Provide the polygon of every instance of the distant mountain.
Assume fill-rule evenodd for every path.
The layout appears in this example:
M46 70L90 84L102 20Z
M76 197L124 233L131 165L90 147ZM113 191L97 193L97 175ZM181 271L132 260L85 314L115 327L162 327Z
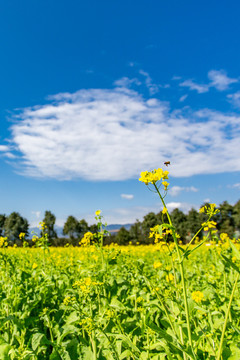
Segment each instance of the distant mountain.
M110 224L112 225L107 225L106 230L107 230L111 233L116 233L122 227L123 227L127 230L129 230L132 225L133 224ZM38 236L40 235L40 231L38 227L33 227L29 228L29 235L31 238L33 234L36 234ZM57 233L58 237L65 237L63 234L63 227L62 227L55 225L54 228Z
M129 230L132 225L133 224L112 224L110 225L109 225L105 228L110 232L117 232L120 228L124 227L127 230Z
M66 237L63 234L63 227L61 227L56 225L55 224L54 229L56 232L59 238L60 237ZM38 237L40 234L40 229L37 227L33 227L29 228L29 234L30 236L34 234L36 234Z

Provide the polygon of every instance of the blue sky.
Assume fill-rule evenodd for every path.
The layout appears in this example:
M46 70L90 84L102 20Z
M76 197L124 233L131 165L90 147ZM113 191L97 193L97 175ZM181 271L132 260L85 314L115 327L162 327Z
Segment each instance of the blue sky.
M9 214L13 211L19 211L33 226L42 219L45 210L50 210L57 216L57 225L62 225L69 214L93 223L95 210L101 209L108 223L128 223L140 219L150 211L158 212L161 208L158 198L147 190L138 180L140 171L162 167L165 160L170 160L170 189L166 199L170 209L177 207L187 212L192 206L197 208L206 200L219 204L226 199L233 205L240 197L240 77L239 18L240 4L236 1L161 1L157 0L145 1L97 1L14 0L1 3L0 22L1 44L0 163L1 168L0 187L0 213Z

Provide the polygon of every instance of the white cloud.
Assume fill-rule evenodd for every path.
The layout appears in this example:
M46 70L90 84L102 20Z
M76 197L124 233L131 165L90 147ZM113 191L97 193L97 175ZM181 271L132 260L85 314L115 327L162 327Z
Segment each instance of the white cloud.
M169 104L155 98L145 99L136 91L124 87L112 89L95 89L81 90L75 93L63 93L51 96L49 104L23 109L11 129L12 137L10 146L15 147L17 156L14 165L18 168L18 172L24 175L33 177L52 178L60 180L78 178L90 180L124 180L132 178L138 178L141 171L163 166L163 162L167 159L171 161L170 175L181 177L201 174L240 171L239 145L240 131L240 116L236 114L230 115L208 109L203 109L195 112L188 109L187 114L182 110L170 112Z
M121 87L126 87L126 88L130 87L134 84L140 86L141 84L141 82L136 78L131 79L127 77L123 77L119 79L114 82L114 85Z
M0 152L2 152L2 154L1 155L7 158L11 159L15 159L17 157L11 152L13 149L13 148L9 146L5 145L0 145Z
M177 81L182 79L182 77L178 76L173 76L172 79L173 81Z
M190 80L186 80L179 84L179 86L184 87L189 87L191 91L192 90L196 90L199 93L205 93L209 91L209 86L205 84L198 84L193 81L194 80L188 79Z
M139 206L124 208L115 208L103 211L104 219L102 220L108 224L121 224L123 225L129 223L135 223L138 218L139 221L143 221L144 216L151 212L158 213L164 208L159 202L154 205L150 206ZM192 204L188 203L174 202L170 202L165 204L170 212L177 208L185 213L186 213L192 208L196 208L196 206ZM90 225L95 222L92 214L84 214L83 216ZM57 222L59 224L61 223Z
M237 93L227 95L227 97L229 100L235 107L240 108L240 91L236 92Z
M121 196L123 199L132 200L134 197L134 195L132 194L121 194Z
M151 95L153 95L159 92L159 90L160 86L153 83L152 79L148 73L142 70L140 70L139 73L140 74L145 77L145 83L147 87L148 88Z
M185 101L185 99L189 96L186 94L182 96L181 96L179 100L179 102L181 102Z
M218 90L220 91L227 90L230 84L238 82L238 79L233 78L229 78L224 70L212 70L208 72L208 78L211 80L210 85L210 86L214 87Z
M41 213L41 211L31 211L32 216L33 215L30 220L30 227L38 227L39 225Z
M203 203L210 203L211 202L210 198L205 198L207 199L204 199Z
M40 219L41 211L32 211L31 213L35 215L37 219Z
M210 81L208 84L199 84L195 82L191 79L186 80L179 84L179 86L183 87L187 87L191 90L195 90L199 93L204 93L208 92L211 87L213 87L219 91L223 91L228 89L230 84L238 82L240 80L233 78L229 78L224 70L212 70L208 72L208 77Z
M169 212L171 212L175 209L177 208L185 213L188 213L191 208L195 208L195 206L191 204L187 203L175 202L170 202L166 204L166 206Z
M240 183L236 183L236 184L231 185L228 187L233 188L240 189Z
M5 145L0 145L0 152L6 152L10 150L9 146Z
M178 186L174 186L169 188L169 194L174 197L175 196L179 195L182 191L191 192L196 192L199 190L193 186L189 187L182 187Z

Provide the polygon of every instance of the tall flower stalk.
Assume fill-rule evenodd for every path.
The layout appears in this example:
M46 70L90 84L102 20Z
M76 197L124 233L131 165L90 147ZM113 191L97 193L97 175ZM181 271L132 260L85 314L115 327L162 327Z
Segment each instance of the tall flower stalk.
M152 191L156 192L160 198L163 206L162 214L166 214L168 222L158 226L157 229L158 233L158 238L163 239L166 234L170 234L173 238L177 254L177 258L180 270L181 278L182 292L184 303L184 307L186 319L187 327L188 339L188 343L191 349L192 358L196 360L196 355L194 351L193 346L191 327L186 283L184 267L184 258L188 256L193 250L184 250L180 247L178 239L179 237L173 224L171 217L169 213L164 199L167 193L168 188L169 184L167 181L169 172L160 168L152 171L148 171L142 172L139 181L143 182L148 186L152 185ZM217 211L215 208L215 204L210 204L209 207L204 207L200 209L201 212L205 212L208 216L208 220L202 224L202 228L207 230L210 228L214 228L215 223L210 220L213 215L217 213ZM184 340L182 334L182 330L180 326L180 340L183 346L184 344ZM184 359L186 359L186 354L184 354ZM160 188L162 190L161 194ZM193 237L192 242L195 237ZM200 245L204 244L202 242ZM200 246L198 245L196 248Z

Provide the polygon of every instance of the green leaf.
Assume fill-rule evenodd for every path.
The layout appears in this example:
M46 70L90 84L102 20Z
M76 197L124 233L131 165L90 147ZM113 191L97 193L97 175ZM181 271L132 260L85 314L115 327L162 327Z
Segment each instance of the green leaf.
M234 254L239 261L240 259L240 252L239 251L233 242L229 239L229 243L231 247Z
M11 346L8 344L3 344L1 345L0 346L0 360L10 360L9 354L8 356L10 349L11 351Z
M50 354L49 360L61 360L61 358L55 350L54 349L51 355Z
M138 353L140 353L140 351L126 335L122 334L107 333L109 334L107 334L110 338L111 336L113 337L117 337L115 338L121 339L134 351Z
M151 322L147 322L146 325L154 331L161 335L162 338L166 341L169 346L170 344L175 353L183 352L187 354L191 359L194 359L192 352L185 346L179 343L177 339L173 337L168 334L163 330L153 323ZM164 342L163 344L164 348L166 345ZM165 350L166 351L167 351L166 347ZM169 357L169 354L168 355Z
M131 357L132 354L131 351L127 350L125 350L119 357L120 360L124 360L123 359Z
M240 271L239 267L228 258L224 255L222 253L221 256L224 260L227 265L233 268L238 272L240 273Z
M32 349L35 351L40 345L49 344L49 342L45 336L45 334L41 333L35 333L34 335L33 333L31 344L32 342Z
M113 297L111 301L110 306L117 309L118 310L125 310L125 306L115 297Z

